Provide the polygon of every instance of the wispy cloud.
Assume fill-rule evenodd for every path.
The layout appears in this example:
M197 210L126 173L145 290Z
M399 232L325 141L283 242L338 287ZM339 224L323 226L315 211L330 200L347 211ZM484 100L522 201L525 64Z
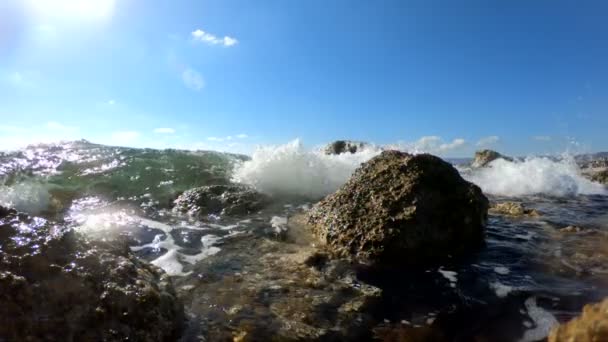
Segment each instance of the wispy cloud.
M233 46L238 44L238 40L235 38L229 36L225 36L222 38L210 33L204 31L200 29L197 29L191 33L192 38L194 41L203 42L212 45L221 45L227 47Z
M110 105L115 105L116 103L117 102L113 99L111 99L107 101L107 104Z
M166 127L161 127L163 128L158 128L154 129L154 133L163 134L173 134L175 133L175 129Z
M501 139L497 136L488 136L480 139L475 145L481 147L488 146L492 145L496 143Z
M204 80L201 74L195 70L191 68L188 68L182 72L182 80L185 85L189 88L193 90L198 91L202 89L205 85L205 84Z
M539 141L551 141L552 139L553 138L549 136L545 136L539 135L541 136L536 136L532 137L534 140Z
M242 133L234 136L228 135L230 136L220 137L213 137L215 136L209 137L207 139L208 141L219 142L230 141L236 139L245 139L249 137L247 134L244 134Z

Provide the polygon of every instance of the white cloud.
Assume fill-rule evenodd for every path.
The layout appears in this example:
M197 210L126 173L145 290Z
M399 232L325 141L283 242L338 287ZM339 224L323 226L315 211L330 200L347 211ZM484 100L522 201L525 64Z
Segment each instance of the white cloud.
M465 145L466 141L465 140L461 138L456 138L458 139L454 139L451 143L445 143L440 145L439 147L439 151L441 152L445 152L457 149Z
M204 87L205 83L203 78L200 73L193 69L189 68L182 72L182 80L187 87L193 90L198 91L202 89Z
M203 42L212 45L222 45L226 47L234 46L234 45L238 44L238 40L236 38L225 36L222 38L216 36L210 33L204 31L199 28L191 33L192 39L196 41Z
M107 104L110 105L115 105L116 103L117 102L113 99L111 99L107 101Z
M137 141L140 137L141 135L139 132L135 131L118 131L111 134L111 143L113 144L124 145L128 145L132 144Z
M537 141L550 141L553 139L549 136L534 136L533 139Z
M466 141L464 139L460 138L455 139L450 142L444 142L442 138L438 136L425 136L414 142L402 142L392 145L385 146L388 148L401 150L413 153L421 153L442 154L460 149L466 145Z
M219 142L230 141L234 139L245 139L249 137L247 134L237 134L239 135L231 136L231 135L223 137L213 137L215 136L209 137L207 139L208 141Z
M476 146L482 147L485 146L489 146L494 144L498 142L501 139L497 136L488 136L480 139L476 144Z
M75 131L79 129L77 127L69 126L59 123L55 121L51 121L46 123L46 127L48 130L59 131Z
M158 128L154 129L154 133L163 134L173 134L175 133L175 129L166 127L162 127L164 128Z

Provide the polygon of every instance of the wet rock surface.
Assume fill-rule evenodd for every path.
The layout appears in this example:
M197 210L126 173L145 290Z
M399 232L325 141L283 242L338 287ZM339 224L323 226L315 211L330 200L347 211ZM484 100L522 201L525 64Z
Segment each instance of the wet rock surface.
M351 153L351 154L359 152L363 149L369 145L364 142L345 140L339 140L331 143L327 145L324 149L324 153L327 155L338 155L344 153Z
M487 218L488 200L477 186L462 179L457 170L439 158L431 155L412 155L396 151L386 151L358 168L349 181L335 193L322 200L309 212L308 221L314 234L334 255L356 259L360 262L381 265L422 265L451 256L469 254L484 243L484 231Z
M482 150L476 152L471 166L475 168L485 167L493 161L501 158L510 161L514 159L505 156L495 151L491 150Z
M593 342L608 341L608 299L605 299L602 303L586 305L583 309L581 316L557 327L552 331L549 337L549 342L567 342L571 341L582 342Z
M516 217L537 217L541 215L536 209L532 209L526 208L523 204L518 202L507 201L503 202L493 203L490 207L489 212L493 214L504 215Z
M174 212L182 213L186 213L192 216L202 218L209 215L225 215L236 216L254 213L262 209L267 205L269 201L268 197L246 186L240 185L209 185L187 190L175 200Z
M125 244L110 244L87 242L73 232L39 218L31 217L0 207L0 340L15 341L36 341L40 340L61 341L121 341L127 339L141 341L171 341L178 336L182 324L183 309L174 292L170 279L160 269L136 258L131 254Z
M589 177L592 181L601 183L605 185L608 185L608 168L595 172L591 173Z
M327 259L320 251L301 239L303 233L295 237L291 232L286 241L279 241L268 238L246 234L235 236L220 253L198 263L193 269L196 277L176 279L176 286L192 317L191 323L184 335L184 341L198 340L217 341L266 341L270 340L287 341L331 340L341 341L346 340L356 341L367 335L372 325L371 308L379 301L382 291L376 287L360 282L351 266L344 261Z

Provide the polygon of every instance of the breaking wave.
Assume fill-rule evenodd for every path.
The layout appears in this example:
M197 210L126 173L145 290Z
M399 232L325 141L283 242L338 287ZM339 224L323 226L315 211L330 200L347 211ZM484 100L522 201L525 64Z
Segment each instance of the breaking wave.
M288 196L301 196L311 199L317 199L335 191L349 179L354 170L364 162L379 154L381 150L375 147L369 147L354 154L346 153L338 155L325 155L321 150L306 150L298 139L287 144L278 146L260 147L254 153L251 160L240 164L235 170L233 177L234 181L250 185L262 192L273 195Z
M562 197L567 196L601 194L607 194L606 188L602 185L591 181L585 178L572 158L564 158L557 160L545 157L531 157L521 161L509 161L502 159L494 160L488 167L474 170L463 176L468 180L480 186L485 193L506 196L521 196L539 194Z

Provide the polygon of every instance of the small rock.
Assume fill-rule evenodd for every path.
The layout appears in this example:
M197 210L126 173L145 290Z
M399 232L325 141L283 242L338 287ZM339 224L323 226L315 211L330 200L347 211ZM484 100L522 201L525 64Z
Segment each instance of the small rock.
M478 168L485 167L493 161L499 159L504 159L508 161L512 161L513 159L505 156L495 151L491 150L483 150L475 152L474 160L471 165L474 168Z
M511 216L522 216L537 217L541 215L537 210L525 208L523 204L516 202L507 201L507 202L494 203L490 206L489 212L495 214Z
M175 200L174 212L185 213L198 217L204 217L210 215L244 215L259 211L265 207L268 203L268 197L260 193L249 187L241 185L213 185L209 186L204 186L192 189L186 191Z
M368 144L364 142L360 142L347 140L339 140L331 143L327 145L324 149L324 153L327 155L338 155L344 153L349 153L353 154L359 152L364 148L368 146Z

